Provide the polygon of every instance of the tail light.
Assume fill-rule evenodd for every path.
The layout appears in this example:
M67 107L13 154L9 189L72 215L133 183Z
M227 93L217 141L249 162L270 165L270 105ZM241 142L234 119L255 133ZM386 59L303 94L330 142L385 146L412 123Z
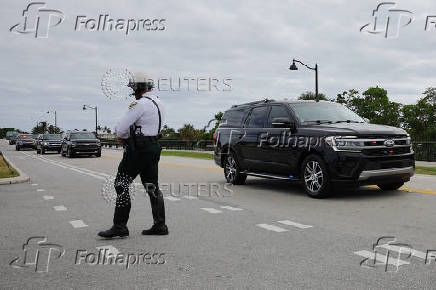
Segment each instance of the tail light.
M218 133L214 132L213 137L213 145L216 145L216 142L217 134Z

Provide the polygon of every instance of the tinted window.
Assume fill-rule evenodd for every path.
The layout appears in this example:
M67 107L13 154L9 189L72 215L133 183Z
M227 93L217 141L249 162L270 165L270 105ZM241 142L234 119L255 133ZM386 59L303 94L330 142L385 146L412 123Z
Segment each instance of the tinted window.
M296 115L301 122L306 122L327 121L332 122L345 121L360 122L364 122L364 120L351 110L340 104L332 102L309 102L307 103L302 103L290 104Z
M268 120L267 126L268 128L272 128L272 120L275 118L290 118L289 115L288 110L283 106L272 106L271 109Z
M248 128L262 128L264 127L265 119L266 119L267 107L265 106L261 107L257 107L252 110L249 121L248 126Z
M43 137L44 140L60 140L61 138L61 136L56 134L55 135L49 134L45 134Z
M71 139L96 139L95 135L92 133L80 132L82 133L77 133L71 134Z
M228 110L230 111L225 112L222 118L220 127L241 127L242 122L246 112L246 108L241 108L243 109Z

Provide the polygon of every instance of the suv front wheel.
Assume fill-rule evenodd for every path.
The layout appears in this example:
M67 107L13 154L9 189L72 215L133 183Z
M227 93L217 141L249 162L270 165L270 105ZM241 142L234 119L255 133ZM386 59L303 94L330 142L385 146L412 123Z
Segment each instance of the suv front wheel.
M244 184L245 181L247 177L247 175L241 173L238 165L233 153L230 153L229 155L225 157L224 166L224 174L227 181L227 182L235 185L239 185Z
M327 196L330 194L331 186L330 182L329 177L325 163L319 156L315 155L310 155L305 158L302 164L301 171L303 185L308 195L313 198L322 198Z

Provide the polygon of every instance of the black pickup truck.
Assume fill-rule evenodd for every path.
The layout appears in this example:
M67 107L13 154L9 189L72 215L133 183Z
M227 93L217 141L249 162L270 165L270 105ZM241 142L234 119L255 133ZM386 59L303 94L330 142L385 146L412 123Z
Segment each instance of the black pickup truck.
M346 107L334 102L322 101L284 101L264 100L234 106L225 112L214 136L214 159L217 165L223 168L226 181L233 184L244 184L247 175L260 177L301 181L308 195L317 198L326 197L336 189L353 191L360 185L374 184L383 190L397 190L415 173L415 160L409 135L403 129L382 125L370 124Z

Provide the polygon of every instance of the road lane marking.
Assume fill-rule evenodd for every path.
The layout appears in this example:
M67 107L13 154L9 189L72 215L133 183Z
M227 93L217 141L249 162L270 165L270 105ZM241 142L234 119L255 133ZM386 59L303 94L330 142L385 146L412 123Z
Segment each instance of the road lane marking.
M166 196L163 198L171 201L178 201L181 199L174 197L170 196Z
M310 225L306 225L298 223L288 220L280 220L282 221L277 221L277 222L282 224L291 226L296 227L302 229L312 228L314 226Z
M400 253L408 254L404 252L404 249L406 249L406 252L408 248L407 248L394 245L384 244L382 245L377 245L377 248L383 248L392 251ZM414 249L410 249L411 253L411 255L421 259L426 260L427 258L427 254L423 252Z
M69 222L74 228L78 228L87 227L89 226L87 225L81 220L74 220Z
M397 190L408 192L411 193L420 193L436 195L436 191L435 190L425 189L418 189L406 187L402 187ZM374 185L368 185L362 187L369 188L379 190L380 190L378 186Z
M276 232L285 232L289 230L273 225L265 224L258 224L255 226L257 226L264 229Z
M198 199L198 197L192 196L188 196L190 195L186 196L181 196L184 198L189 200L193 200Z
M216 214L221 213L223 212L214 208L200 208L203 210L212 214Z
M389 259L387 259L387 256L379 253L375 254L375 252L371 252L366 250L361 250L363 251L357 251L353 253L355 254L371 260L375 260L374 259L381 264L385 265L387 260L388 264L398 267L402 265L406 265L411 263L399 259L394 257L389 257Z
M54 198L54 196L44 195L43 198L45 200L53 200Z
M34 186L38 186L38 184L34 183L30 185Z
M57 206L55 206L53 207L55 211L66 211L67 209L65 206L61 205Z
M220 208L226 209L232 211L241 211L244 209L230 206L220 206Z
M44 192L46 190L44 189L38 189L35 191L40 192Z
M104 246L96 247L100 252L100 250L102 251L104 255L112 255L114 258L119 253L118 249L111 245L106 245Z

